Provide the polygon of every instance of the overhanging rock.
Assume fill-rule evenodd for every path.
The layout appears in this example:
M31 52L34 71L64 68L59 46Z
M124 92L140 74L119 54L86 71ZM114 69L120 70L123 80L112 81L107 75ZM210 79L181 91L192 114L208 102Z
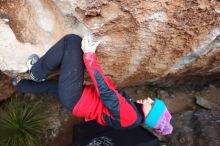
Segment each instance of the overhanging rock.
M183 75L189 76L194 76L198 75L203 76L212 75L220 73L220 53L219 49L220 23L220 2L204 0L203 1L193 0L183 1L179 0L175 1L161 0L152 1L138 0L119 1L103 0L51 0L47 1L39 0L0 1L0 70L6 73L10 76L23 72L27 70L25 63L28 56L33 53L37 53L41 56L58 40L67 33L74 33L82 36L92 33L94 36L93 41L99 40L102 42L98 49L97 53L101 66L106 74L111 75L114 81L120 86L138 85L148 83L156 82L168 85L174 84L178 80L184 80ZM166 76L173 77L167 82Z

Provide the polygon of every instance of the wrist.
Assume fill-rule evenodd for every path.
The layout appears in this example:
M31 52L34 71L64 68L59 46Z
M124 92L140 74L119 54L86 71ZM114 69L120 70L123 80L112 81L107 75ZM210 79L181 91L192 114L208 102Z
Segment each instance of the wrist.
M88 52L84 52L84 54L96 54L94 52L86 51Z
M86 60L94 58L96 56L95 53L91 52L85 52L83 56L84 56L84 60L85 58Z
M88 50L89 51L84 51L84 53L96 53L94 51Z

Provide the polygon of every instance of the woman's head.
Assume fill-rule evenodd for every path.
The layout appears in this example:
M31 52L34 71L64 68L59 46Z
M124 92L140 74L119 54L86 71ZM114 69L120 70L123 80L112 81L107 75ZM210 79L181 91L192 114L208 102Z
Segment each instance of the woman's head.
M155 101L148 97L147 99L139 100L136 101L137 103L142 104L142 110L144 117L144 124L152 128L157 132L164 135L171 134L171 133L173 129L172 125L170 123L171 116L167 109L167 108L164 102L156 97Z

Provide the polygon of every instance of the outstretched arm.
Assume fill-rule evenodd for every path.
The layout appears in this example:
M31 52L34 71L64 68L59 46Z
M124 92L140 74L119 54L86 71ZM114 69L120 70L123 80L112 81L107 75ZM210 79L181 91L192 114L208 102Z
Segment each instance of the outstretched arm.
M89 52L85 52L87 53L84 53L83 59L87 70L95 87L98 94L100 97L100 91L98 87L98 83L97 79L101 79L102 78L107 84L110 89L114 89L115 88L113 83L109 83L112 81L109 78L105 77L98 63L97 58L95 54L96 53ZM96 76L99 75L98 77Z
M122 127L127 127L134 126L138 125L141 121L141 117L133 103L124 97L120 95L118 91L116 89L113 83L109 78L105 77L97 61L97 59L95 53L96 48L98 44L97 42L97 44L93 46L89 46L87 39L88 38L84 38L82 46L82 48L84 52L84 57L83 57L85 65L94 85L99 96L102 101L106 107L107 107L111 114L112 114L113 118L110 117L106 115L104 115L105 121L110 125L117 128ZM92 48L88 50L89 47Z

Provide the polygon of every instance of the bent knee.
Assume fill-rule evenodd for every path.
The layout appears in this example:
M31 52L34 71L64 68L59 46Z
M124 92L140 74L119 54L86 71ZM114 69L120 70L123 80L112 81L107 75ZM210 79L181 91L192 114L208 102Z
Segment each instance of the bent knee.
M64 36L65 39L73 41L79 41L81 44L82 38L81 37L75 34L68 34Z

